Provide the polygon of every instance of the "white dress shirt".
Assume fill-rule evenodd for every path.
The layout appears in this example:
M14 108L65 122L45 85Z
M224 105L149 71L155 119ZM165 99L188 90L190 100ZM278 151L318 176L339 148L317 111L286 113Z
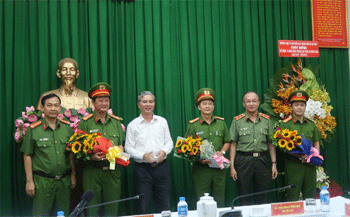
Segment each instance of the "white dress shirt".
M167 122L163 117L159 116L153 114L153 118L150 123L145 120L141 114L141 115L128 124L126 134L125 150L136 162L141 163L147 162L143 160L143 155L148 152L152 152L155 153L161 150L165 152L166 155L164 159L166 159L166 156L172 151L173 147L173 142L170 134L169 129Z

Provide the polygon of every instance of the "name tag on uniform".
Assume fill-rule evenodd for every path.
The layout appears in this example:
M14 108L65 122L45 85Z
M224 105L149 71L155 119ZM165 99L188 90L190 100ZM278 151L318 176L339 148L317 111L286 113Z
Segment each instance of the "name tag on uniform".
M89 133L95 133L99 132L99 129L94 129L89 131L91 132Z
M40 138L39 141L49 141L49 138Z
M241 130L248 130L248 128L241 128Z
M200 132L195 133L198 135L204 134L204 131L202 131Z
M216 130L216 136L220 135L218 130L217 132Z

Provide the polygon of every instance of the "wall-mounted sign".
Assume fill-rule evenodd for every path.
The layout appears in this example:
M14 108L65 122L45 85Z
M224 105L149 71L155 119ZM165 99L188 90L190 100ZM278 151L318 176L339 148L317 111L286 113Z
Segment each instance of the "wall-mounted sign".
M342 48L348 48L349 46L348 38L347 11L347 5L346 0L312 0L311 2L312 14L313 40L319 42L319 47Z
M288 40L279 40L278 42L279 56L282 57L319 57L319 53L318 42L316 41L308 41Z

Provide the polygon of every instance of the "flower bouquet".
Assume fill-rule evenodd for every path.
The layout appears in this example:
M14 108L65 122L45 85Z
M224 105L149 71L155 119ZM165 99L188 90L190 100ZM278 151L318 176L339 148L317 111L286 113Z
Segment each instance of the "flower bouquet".
M178 137L176 142L174 156L177 157L185 159L190 161L191 165L192 164L196 161L201 160L209 160L211 161L208 165L213 168L221 168L219 169L227 168L230 166L230 162L225 158L224 157L215 155L215 148L206 140L202 141L202 140L197 134L195 138L188 136L186 139L181 137Z
M95 153L102 152L106 155L107 160L110 162L111 166L110 168L113 169L115 164L121 165L125 167L129 165L130 161L129 162L129 157L126 153L122 153L122 152L118 146L113 146L110 140L106 139L99 133L88 134L78 129L76 133L70 138L69 143L66 150L74 153L77 159L91 160L91 156Z
M30 107L26 107L26 111L24 112L23 110L22 115L23 116L15 120L16 131L14 134L15 141L20 144L23 140L23 138L25 135L28 127L33 123L44 117L44 113L41 111L37 110L32 106Z
M204 140L203 143L203 145L201 145L201 150L200 159L203 160L210 160L209 167L214 168L220 168L221 170L225 168L227 168L226 169L230 167L230 161L223 156L219 156L215 154L216 152L214 146L211 144L206 140Z
M305 138L303 137L305 136L300 136L296 130L292 131L288 129L281 130L280 126L279 128L278 126L277 130L273 136L273 137L272 141L275 146L277 146L285 152L289 152L291 154L306 154L307 157L306 162L317 166L321 165L323 162L323 158L319 153L319 151L312 146L311 141Z
M323 141L329 142L334 138L334 134L336 123L334 116L331 115L331 110L334 108L328 104L331 102L329 95L324 86L320 85L315 76L318 72L318 68L313 69L310 67L303 68L300 58L295 65L291 63L285 67L279 69L271 81L271 86L266 94L264 94L265 98L265 102L261 106L264 111L271 117L271 120L277 122L281 119L283 120L289 117L292 113L288 99L291 93L296 90L303 90L307 92L310 98L307 103L305 114L306 117L314 121L322 135ZM321 145L323 144L321 140Z
M187 138L178 137L176 142L174 156L177 157L188 160L192 165L195 161L199 160L201 151L200 152L200 147L203 143L201 139L197 134L195 138L188 136L187 137Z
M288 129L281 130L280 126L279 128L278 126L277 130L273 136L273 137L272 141L274 145L278 147L285 152L289 152L293 150L299 145L301 145L303 140L301 136L298 134L296 130L295 131L291 131Z

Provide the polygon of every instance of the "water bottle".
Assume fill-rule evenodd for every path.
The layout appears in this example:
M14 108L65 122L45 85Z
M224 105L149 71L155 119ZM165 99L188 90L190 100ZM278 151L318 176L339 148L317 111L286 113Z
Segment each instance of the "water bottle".
M181 197L179 198L180 200L177 206L178 212L178 217L187 217L188 213L187 215L188 211L188 206L185 200L185 197Z
M327 186L322 186L322 189L320 193L321 209L324 212L330 212L330 194L328 190L327 191Z
M64 212L62 211L58 211L57 213L57 217L64 217Z

